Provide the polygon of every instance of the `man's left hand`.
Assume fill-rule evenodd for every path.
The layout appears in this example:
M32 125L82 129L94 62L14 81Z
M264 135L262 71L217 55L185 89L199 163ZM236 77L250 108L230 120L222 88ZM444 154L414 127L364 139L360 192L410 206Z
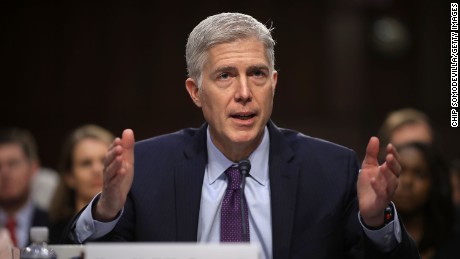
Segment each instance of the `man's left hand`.
M365 224L370 227L379 227L384 225L384 210L390 203L392 199L399 182L398 180L401 170L401 166L399 162L399 155L396 149L391 143L386 147L387 153L385 161L382 165L378 165L379 141L378 137L371 137L366 150L366 155L363 162L358 179L357 188L359 203L359 208L361 216Z

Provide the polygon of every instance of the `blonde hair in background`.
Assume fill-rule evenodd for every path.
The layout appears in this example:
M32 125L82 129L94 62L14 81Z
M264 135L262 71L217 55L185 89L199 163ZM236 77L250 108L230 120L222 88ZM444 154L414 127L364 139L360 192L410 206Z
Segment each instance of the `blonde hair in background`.
M76 196L75 191L67 186L64 179L66 175L72 172L73 162L73 153L76 145L81 141L89 138L99 140L109 145L111 144L114 139L114 135L107 130L96 125L86 125L76 129L69 134L64 143L59 162L58 167L60 178L59 183L52 201L50 211L50 217L53 222L70 219L76 212L75 197Z

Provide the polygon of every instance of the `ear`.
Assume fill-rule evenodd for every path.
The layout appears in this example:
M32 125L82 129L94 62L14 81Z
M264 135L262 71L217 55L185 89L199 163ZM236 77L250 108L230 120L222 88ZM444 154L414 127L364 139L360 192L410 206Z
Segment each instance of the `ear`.
M40 167L40 162L36 159L34 159L30 161L30 166L31 174L33 177L38 174Z
M72 172L65 172L64 177L65 184L71 189L74 189L75 184L75 180L74 176Z
M200 95L200 91L197 84L195 80L191 78L187 78L186 83L185 81L186 88L192 100L195 104L196 105L201 108L202 106Z
M272 73L272 77L273 91L275 91L277 83L277 79L278 73L275 69Z

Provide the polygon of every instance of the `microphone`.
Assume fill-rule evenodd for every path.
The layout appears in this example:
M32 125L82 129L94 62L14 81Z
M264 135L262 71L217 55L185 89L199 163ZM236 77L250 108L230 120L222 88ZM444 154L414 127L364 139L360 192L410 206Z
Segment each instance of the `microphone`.
M245 159L247 160L243 160L238 163L238 168L242 176L241 189L240 201L242 217L242 231L243 239L244 241L247 234L246 231L245 213L245 209L244 202L245 201L244 194L244 189L247 175L248 176L249 176L249 172L251 168L251 164L249 160ZM248 241L250 240L245 240Z

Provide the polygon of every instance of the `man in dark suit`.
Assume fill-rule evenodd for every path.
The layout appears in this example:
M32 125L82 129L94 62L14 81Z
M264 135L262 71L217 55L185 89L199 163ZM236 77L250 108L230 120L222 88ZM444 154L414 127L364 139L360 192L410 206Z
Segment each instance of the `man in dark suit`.
M38 157L35 140L31 134L27 130L11 128L9 129L0 130L0 225L8 230L15 246L20 247L25 247L29 242L29 229L33 226L48 226L49 224L47 213L38 208L31 200L30 194L31 190L32 180L38 169Z
M200 129L189 129L139 142L135 146L133 132L125 129L121 139L117 138L106 155L103 190L75 220L71 226L67 241L80 242L95 240L232 242L248 241L260 245L264 258L388 258L419 258L417 249L397 217L391 200L398 183L400 168L397 152L392 145L388 145L386 161L380 166L377 161L379 143L377 137L371 139L360 171L354 152L346 148L289 130L276 127L270 119L278 73L274 68L274 43L269 29L252 17L236 13L224 13L206 18L192 31L187 42L186 55L189 77L186 81L186 88L194 103L202 109L206 122ZM246 160L250 161L249 177L244 177L248 170Z

